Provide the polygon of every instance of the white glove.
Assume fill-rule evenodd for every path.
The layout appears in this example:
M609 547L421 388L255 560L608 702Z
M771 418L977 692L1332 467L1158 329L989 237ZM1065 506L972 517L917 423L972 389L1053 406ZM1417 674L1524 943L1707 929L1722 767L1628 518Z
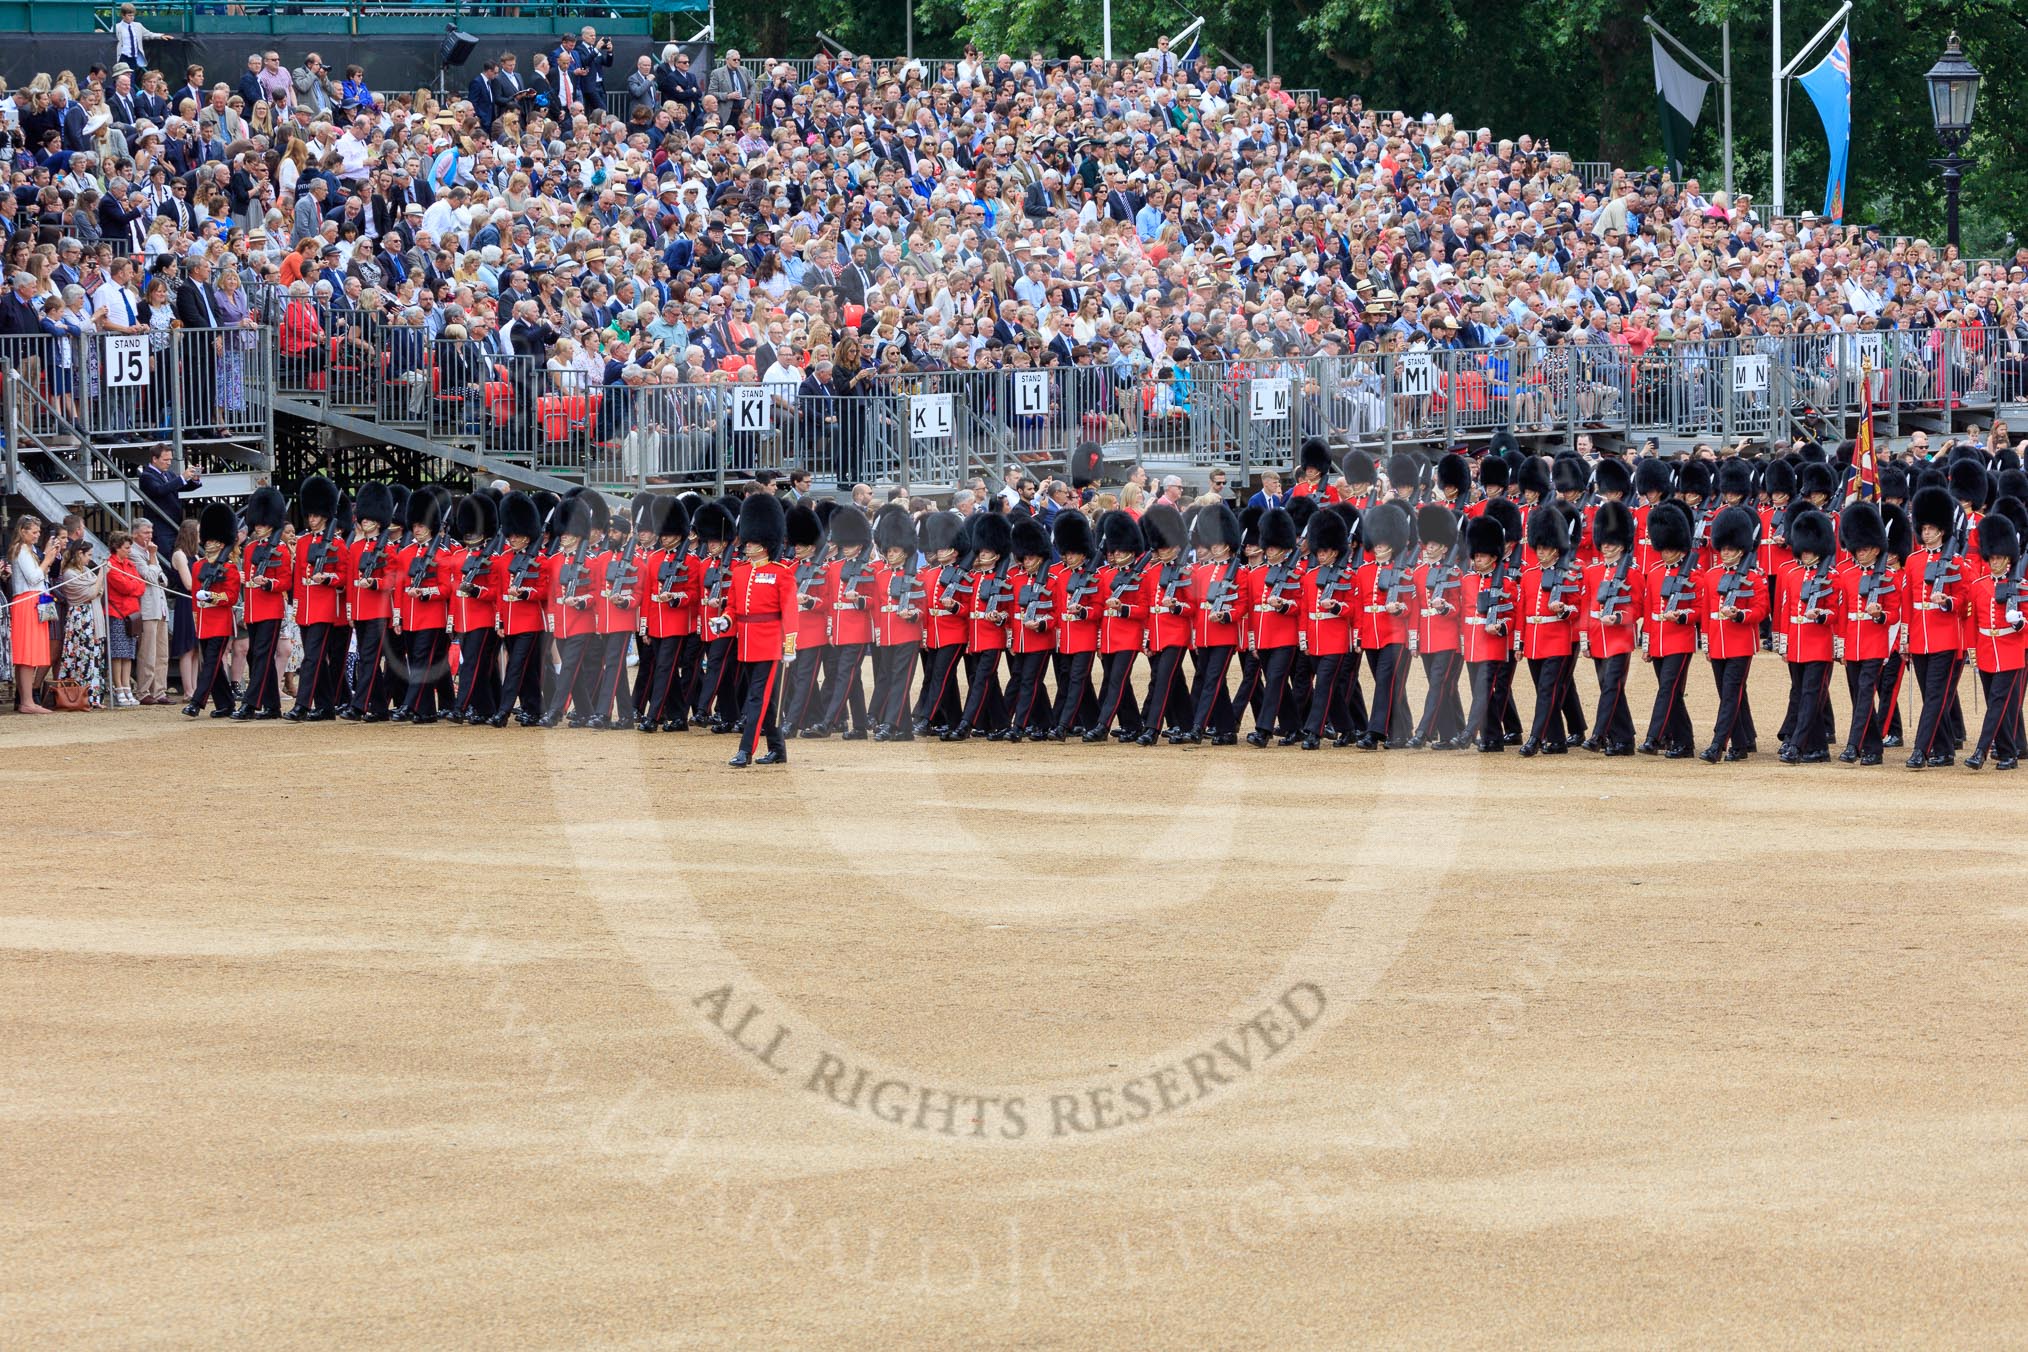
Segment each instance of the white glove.
M796 653L787 653L781 658L781 663L784 668L791 666L794 662L796 657Z

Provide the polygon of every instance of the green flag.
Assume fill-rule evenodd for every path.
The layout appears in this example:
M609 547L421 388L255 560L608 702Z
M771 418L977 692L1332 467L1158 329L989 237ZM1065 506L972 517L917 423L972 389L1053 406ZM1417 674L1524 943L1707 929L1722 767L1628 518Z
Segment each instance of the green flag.
M1711 83L1694 74L1670 55L1659 40L1651 35L1655 74L1666 156L1671 174L1680 179L1683 174L1682 163Z

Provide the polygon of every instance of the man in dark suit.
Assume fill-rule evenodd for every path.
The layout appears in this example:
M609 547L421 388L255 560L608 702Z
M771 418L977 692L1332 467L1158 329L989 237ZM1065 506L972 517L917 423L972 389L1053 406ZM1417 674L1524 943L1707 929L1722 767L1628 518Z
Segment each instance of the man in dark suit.
M204 69L201 65L192 65L187 68L185 85L172 91L168 101L170 110L174 111L186 99L192 103L194 110L201 112L209 101L209 92L203 85Z
M701 122L701 106L702 88L691 69L689 53L677 50L672 58L657 66L654 72L658 91L663 102L674 102L683 115L686 133L694 133Z
M173 457L171 445L157 442L138 476L138 490L144 501L144 513L154 524L158 538L173 540L184 517L181 497L201 486L198 476L184 477L172 468Z
M498 72L491 81L493 97L497 112L524 111L533 100L533 92L517 69L517 59L513 53L505 52L500 55Z
M863 306L866 301L867 292L872 283L872 277L867 266L867 249L863 243L853 246L851 254L852 262L839 271L837 288L840 299L846 302Z
M61 128L63 149L75 153L87 152L91 147L86 130L87 116L81 104L68 98L67 90L61 85L51 91L52 103L59 108L59 124Z
M1129 224L1133 223L1136 215L1145 203L1145 199L1138 194L1117 185L1107 192L1103 211L1107 218Z
M614 62L613 45L610 39L601 40L589 25L582 30L574 55L575 63L572 78L586 111L596 119L606 108L604 71L611 68Z
M182 414L189 435L203 436L214 435L215 377L218 355L224 351L224 337L220 334L217 306L210 287L211 271L209 260L201 257L189 261L187 279L177 290L173 310L182 346L178 354L182 374L183 396Z
M38 284L31 274L24 272L15 274L13 287L0 302L0 336L28 336L41 334L40 312L34 295Z
M467 95L482 126L490 129L496 119L498 110L494 99L493 82L499 73L497 60L488 59L483 63L481 73L473 78L468 87Z
M248 68L238 80L237 91L241 96L246 113L250 115L255 107L265 100L266 96L260 82L261 56L256 53L248 57Z
M1031 221L1043 221L1049 219L1064 203L1064 196L1061 190L1061 176L1053 169L1046 172L1042 180L1028 188L1024 198L1023 214Z

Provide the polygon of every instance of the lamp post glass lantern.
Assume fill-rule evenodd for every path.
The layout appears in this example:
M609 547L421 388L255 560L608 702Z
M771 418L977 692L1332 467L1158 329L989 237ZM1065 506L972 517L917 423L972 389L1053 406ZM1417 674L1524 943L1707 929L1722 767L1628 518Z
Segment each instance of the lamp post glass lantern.
M1945 53L1926 75L1934 129L1946 154L1930 163L1942 171L1946 201L1946 239L1951 246L1959 244L1959 199L1963 172L1970 162L1959 153L1968 140L1982 73L1965 58L1957 33L1952 32Z

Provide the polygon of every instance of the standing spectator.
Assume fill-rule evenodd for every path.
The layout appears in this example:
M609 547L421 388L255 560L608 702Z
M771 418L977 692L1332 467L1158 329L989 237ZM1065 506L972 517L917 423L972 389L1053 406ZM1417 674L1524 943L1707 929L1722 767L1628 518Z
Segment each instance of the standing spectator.
M9 546L12 594L10 626L18 711L22 713L54 712L37 701L35 690L51 663L50 621L54 616L54 601L47 592L49 573L57 561L60 539L54 535L44 543L42 521L30 513L17 518Z
M165 40L168 35L154 32L138 21L136 6L132 3L123 3L119 9L120 18L115 27L116 39L115 64L125 62L135 73L148 69L144 43L154 40Z
M198 476L185 477L172 469L173 452L169 443L159 443L150 451L148 460L140 472L138 483L147 519L152 522L160 538L174 540L185 517L180 497L197 489L202 481Z
M145 517L135 523L133 540L128 547L132 564L144 587L138 604L134 692L138 705L158 705L170 703L167 688L169 608L165 588L165 565L159 555L154 524Z
M1282 490L1282 482L1279 474L1272 470L1263 472L1261 479L1261 487L1248 501L1248 506L1262 509L1263 511L1286 506L1288 498Z
M138 701L133 692L133 674L139 628L139 610L146 587L135 565L130 534L116 531L108 539L109 554L104 577L106 647L110 670L109 703L118 708L137 707Z
M104 607L100 603L105 584L106 571L93 566L91 545L81 540L70 545L63 557L62 570L58 585L67 609L63 630L61 658L56 679L77 682L85 688L88 708L103 708L106 700L106 643Z
M735 49L728 49L721 66L713 70L708 77L705 93L716 98L720 113L720 125L728 127L737 127L751 90L751 79L741 67L741 54Z
M198 519L194 517L182 522L175 536L166 585L170 595L169 659L177 664L180 693L187 699L196 689L198 645L193 608L196 566L201 557L201 538Z

